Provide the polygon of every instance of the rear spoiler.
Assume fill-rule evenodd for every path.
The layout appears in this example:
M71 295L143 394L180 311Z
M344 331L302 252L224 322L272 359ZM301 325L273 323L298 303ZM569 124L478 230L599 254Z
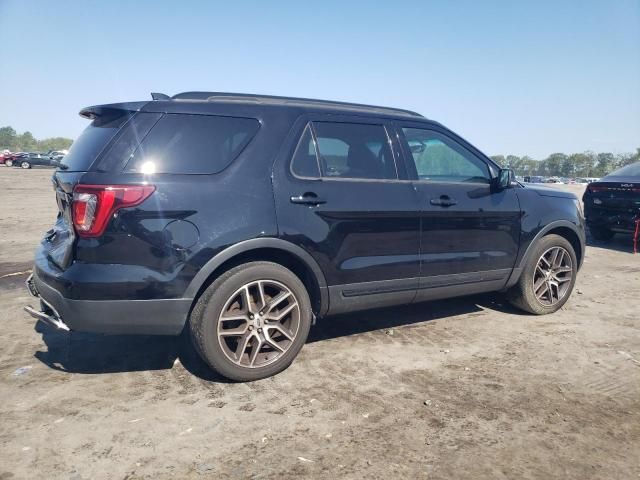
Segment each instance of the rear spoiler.
M124 112L138 112L147 102L136 102L118 103L92 106L82 109L79 113L80 116L92 120L98 117L113 114L121 114Z

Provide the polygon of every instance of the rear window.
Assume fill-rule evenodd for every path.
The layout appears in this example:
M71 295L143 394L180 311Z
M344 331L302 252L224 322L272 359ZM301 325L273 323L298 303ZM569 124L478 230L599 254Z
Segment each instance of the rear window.
M220 172L234 160L253 138L259 129L259 123L256 119L201 115L166 114L155 125L144 139L126 166L127 172L190 174L210 174Z
M609 174L608 176L632 176L630 177L640 176L640 161L623 167Z
M90 166L123 125L130 117L130 112L118 111L94 119L91 123L73 143L66 156L63 157L61 163L67 167L65 170L72 171L88 171Z

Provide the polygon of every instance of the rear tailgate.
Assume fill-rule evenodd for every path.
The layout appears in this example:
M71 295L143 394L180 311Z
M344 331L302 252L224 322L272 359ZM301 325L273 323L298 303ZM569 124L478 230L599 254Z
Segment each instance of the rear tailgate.
M50 261L63 270L71 263L71 259L75 237L71 211L73 195L73 188L81 176L83 172L74 172L65 174L60 172L56 172L53 177L54 186L56 197L56 201L58 208L58 215L54 227L46 233L43 242L45 252Z
M588 185L588 192L590 196L592 204L595 208L600 208L629 213L637 212L640 207L640 186L638 185L626 182L600 182Z
M94 169L98 159L103 158L106 153L111 150L116 142L123 127L128 124L136 113L129 108L142 106L137 104L116 104L102 107L91 107L82 111L81 116L92 119L91 123L75 141L67 154L62 160L52 179L58 208L58 214L54 227L46 233L42 243L43 251L47 258L59 268L64 270L72 263L74 246L76 236L74 231L72 214L73 192L74 188L86 173ZM117 108L121 105L127 108Z

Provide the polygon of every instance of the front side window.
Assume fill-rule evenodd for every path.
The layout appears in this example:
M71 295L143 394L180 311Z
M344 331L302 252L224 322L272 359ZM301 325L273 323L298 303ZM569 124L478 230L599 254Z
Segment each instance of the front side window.
M407 146L412 156L420 180L439 182L456 182L489 183L491 179L487 164L475 155L448 137L432 130L413 128L403 128Z
M203 174L218 173L230 164L250 142L259 129L259 123L256 119L203 115L165 114L155 125L144 139L127 165L126 171L146 173Z
M381 125L328 122L312 122L317 142L317 152L321 175L328 178L381 179L397 179L397 172L385 128Z

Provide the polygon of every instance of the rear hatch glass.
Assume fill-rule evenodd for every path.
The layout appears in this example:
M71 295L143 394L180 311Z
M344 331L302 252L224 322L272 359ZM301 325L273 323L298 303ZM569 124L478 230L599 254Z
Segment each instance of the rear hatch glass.
M94 119L91 123L73 143L68 153L61 161L61 169L67 171L88 171L93 163L113 138L120 129L130 118L131 112L120 110L113 110Z

